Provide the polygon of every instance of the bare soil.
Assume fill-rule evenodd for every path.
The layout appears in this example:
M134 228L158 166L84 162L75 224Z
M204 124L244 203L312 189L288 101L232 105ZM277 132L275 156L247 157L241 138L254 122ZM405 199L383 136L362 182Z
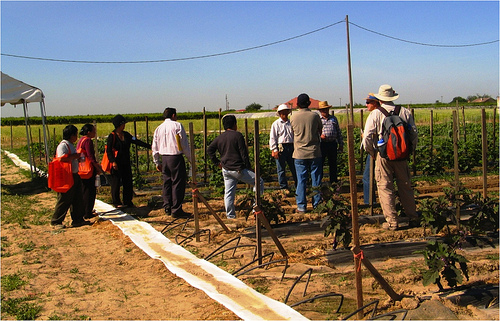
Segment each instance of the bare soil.
M156 319L231 320L239 318L226 308L173 274L159 261L150 258L108 221L95 217L92 226L54 230L49 225L51 211L40 226L28 221L28 228L23 228L17 223L3 223L1 227L2 244L1 277L17 274L29 282L17 290L5 291L2 287L2 299L30 297L43 308L36 319L108 319L151 320ZM283 303L296 279L310 268L313 272L305 292L307 274L288 297L288 305L319 294L338 293L345 297L338 313L339 297L331 297L296 306L296 310L311 319L339 319L356 309L355 267L352 262L336 263L327 254L332 252L332 240L323 236L323 231L316 229L304 230L296 223L320 221L325 215L310 213L303 215L293 214L293 205L287 210L285 225L291 226L290 231L279 233L279 240L288 255L288 267L282 281L284 265L280 263L272 264L267 268L255 269L238 277L249 286ZM364 304L379 299L378 313L404 308L412 311L428 299L438 300L462 320L498 319L471 305L461 306L444 299L436 285L423 287L421 273L426 269L423 257L410 254L395 258L388 256L372 257L367 249L366 254L379 272L396 292L407 297L401 301L393 302L366 268L362 268L362 288ZM204 258L229 240L241 236L240 244L255 245L254 231L255 221L251 215L247 221L241 212L236 220L222 220L233 231L227 234L204 205L199 203L200 228L209 231L201 234L199 243L194 237L186 239L181 245L199 257ZM469 247L462 252L468 260L470 278L462 284L462 289L498 284L498 247ZM422 241L427 236L422 228L394 231L384 231L378 223L360 225L360 241L361 245L400 241ZM162 231L171 219L160 210L147 205L160 191L137 191L136 207L126 211ZM210 261L231 274L253 260L254 248L246 247L215 256ZM2 194L10 193L30 181L13 165L2 160ZM36 207L29 210L53 209L57 194L51 191L39 190L23 193L30 199L36 200ZM189 222L183 230L181 225L163 233L168 239L182 241L194 232L194 222ZM279 249L269 236L263 236L263 254L274 252L273 261L282 258ZM223 199L209 199L209 205L224 218ZM193 202L186 202L183 210L193 213ZM2 319L12 319L16 316L6 314L2 308ZM429 186L426 193L433 193L434 189ZM472 183L477 185L476 178L471 178ZM498 176L490 178L498 183Z

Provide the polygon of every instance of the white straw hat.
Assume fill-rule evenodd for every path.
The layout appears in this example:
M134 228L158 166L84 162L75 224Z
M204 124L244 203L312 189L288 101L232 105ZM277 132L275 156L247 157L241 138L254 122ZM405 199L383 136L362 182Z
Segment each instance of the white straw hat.
M374 94L375 97L382 101L393 101L399 98L399 94L398 94L393 90L392 86L385 84L386 85L381 85L379 88L378 94Z
M289 110L291 109L288 105L284 104L282 104L278 106L277 112L279 112L283 110Z

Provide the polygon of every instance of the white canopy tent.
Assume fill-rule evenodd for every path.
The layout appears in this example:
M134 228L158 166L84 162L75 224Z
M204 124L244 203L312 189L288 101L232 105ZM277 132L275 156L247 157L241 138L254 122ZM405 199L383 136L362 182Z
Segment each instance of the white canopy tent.
M17 105L22 103L24 112L29 158L30 167L32 174L34 169L31 148L31 141L29 132L28 113L28 103L35 102L40 102L40 107L44 140L45 154L47 165L49 161L49 154L47 141L46 126L45 109L44 94L40 89L22 82L1 72L1 104L2 108L6 104Z

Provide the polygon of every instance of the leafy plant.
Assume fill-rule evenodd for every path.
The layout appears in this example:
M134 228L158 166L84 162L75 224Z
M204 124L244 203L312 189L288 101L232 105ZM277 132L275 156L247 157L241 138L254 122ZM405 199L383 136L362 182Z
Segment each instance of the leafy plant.
M286 205L290 205L289 201L285 199L283 195L279 193L265 193L261 198L261 202L260 206L266 218L270 223L275 222L275 224L279 224L281 220L285 220L285 212L282 206L286 204ZM238 208L246 208L245 217L247 220L252 212L254 201L254 192L250 189L246 189L243 194L243 196L238 202Z
M422 214L421 222L424 227L429 227L434 235L435 234L442 230L445 226L448 227L448 232L450 232L448 224L449 219L454 217L455 212L453 208L449 206L449 202L444 196L440 196L436 198L426 199L422 199L420 202L420 210Z
M446 238L444 242L434 241L430 241L427 245L425 250L416 251L413 253L419 253L424 255L425 262L429 269L423 272L423 285L436 284L441 292L444 290L441 282L441 278L445 279L450 287L454 287L463 282L463 278L462 274L468 279L467 259L456 252L457 248L461 245L461 236L455 235ZM460 269L456 268L458 263Z
M334 185L327 185L320 188L321 195L323 200L315 209L315 212L322 213L326 212L329 215L323 220L322 225L328 222L323 235L326 237L333 234L333 249L336 249L340 242L347 249L352 240L351 227L350 229L351 220L351 209L348 200L340 194L340 187L339 183Z

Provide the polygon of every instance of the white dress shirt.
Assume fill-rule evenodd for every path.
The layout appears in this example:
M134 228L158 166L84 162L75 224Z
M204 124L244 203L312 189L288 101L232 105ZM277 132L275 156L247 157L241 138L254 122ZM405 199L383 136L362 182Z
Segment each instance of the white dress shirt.
M174 155L185 154L189 162L191 162L191 154L186 132L182 124L167 118L164 122L155 129L151 148L152 150L153 160L156 165L161 164L161 155Z

